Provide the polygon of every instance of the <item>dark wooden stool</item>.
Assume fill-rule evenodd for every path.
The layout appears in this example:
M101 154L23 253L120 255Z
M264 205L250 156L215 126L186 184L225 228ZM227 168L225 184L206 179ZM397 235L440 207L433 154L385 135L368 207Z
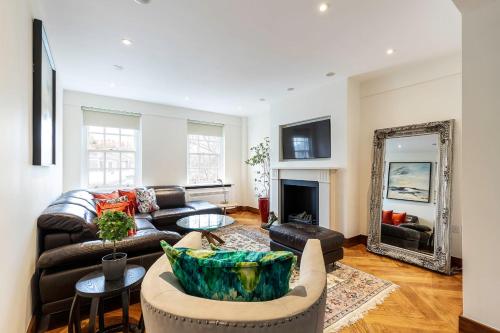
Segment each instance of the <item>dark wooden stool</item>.
M145 275L145 268L135 265L127 265L123 278L115 281L106 281L102 271L96 271L85 276L78 281L75 286L76 291L71 308L68 325L68 333L73 333L75 329L77 333L81 333L80 312L80 298L90 298L91 302L88 333L94 333L97 315L99 318L99 333L116 332L121 331L125 333L134 332L143 332L144 328L142 314L139 325L133 325L129 323L129 306L130 290L141 283ZM103 298L114 296L121 294L123 319L122 324L115 325L108 327L104 327L104 319Z

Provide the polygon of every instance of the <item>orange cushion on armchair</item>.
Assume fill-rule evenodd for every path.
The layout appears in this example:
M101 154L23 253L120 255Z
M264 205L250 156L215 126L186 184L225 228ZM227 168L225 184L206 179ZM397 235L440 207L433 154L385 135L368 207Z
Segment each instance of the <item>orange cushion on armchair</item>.
M388 210L390 211L383 210L382 213L382 223L389 224L393 224L392 217L393 219L393 210Z
M395 225L399 225L403 223L405 223L406 219L406 212L402 213L393 213L392 218L392 223Z

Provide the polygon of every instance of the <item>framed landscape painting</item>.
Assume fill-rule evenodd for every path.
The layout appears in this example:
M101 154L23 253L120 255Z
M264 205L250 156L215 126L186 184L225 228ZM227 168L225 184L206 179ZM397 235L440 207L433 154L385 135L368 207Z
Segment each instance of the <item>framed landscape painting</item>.
M430 203L432 164L432 162L390 162L389 164L387 194L387 199L403 200Z
M39 165L46 166L55 164L56 160L55 152L56 142L56 71L47 36L43 27L42 21L35 19L33 22L33 122L32 126L33 134L33 165Z

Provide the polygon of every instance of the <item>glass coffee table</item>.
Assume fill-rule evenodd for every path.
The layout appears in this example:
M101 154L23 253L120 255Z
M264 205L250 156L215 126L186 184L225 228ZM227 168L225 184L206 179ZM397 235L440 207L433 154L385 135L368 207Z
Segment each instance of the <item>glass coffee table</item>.
M207 240L210 243L218 246L224 244L224 242L221 238L211 232L221 228L232 224L236 221L229 216L225 215L213 214L204 214L202 215L194 215L186 217L180 219L176 222L177 226L187 230L194 231L199 231Z

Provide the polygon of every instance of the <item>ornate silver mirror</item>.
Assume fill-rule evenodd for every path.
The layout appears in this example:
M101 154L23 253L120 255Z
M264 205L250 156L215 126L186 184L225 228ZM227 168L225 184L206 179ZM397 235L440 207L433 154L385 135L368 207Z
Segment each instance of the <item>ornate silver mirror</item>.
M453 120L376 130L374 135L369 233L368 240L368 250L380 254L385 255L450 275L450 213L451 173L453 142Z

